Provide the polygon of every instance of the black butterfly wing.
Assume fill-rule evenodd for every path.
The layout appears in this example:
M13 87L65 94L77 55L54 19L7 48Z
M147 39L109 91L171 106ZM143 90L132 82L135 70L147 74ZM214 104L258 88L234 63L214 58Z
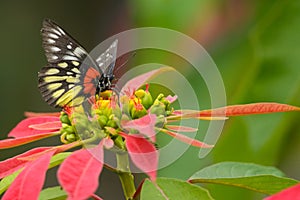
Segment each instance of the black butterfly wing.
M89 56L83 47L64 30L54 22L48 19L43 21L43 26L41 31L42 35L43 45L48 63L45 67L43 67L39 73L39 88L45 101L50 105L55 107L74 106L79 105L87 98L95 94L97 82L101 75L97 66Z
M88 55L84 48L64 30L60 27L54 22L49 19L45 19L43 22L43 26L41 31L43 43L43 47L45 51L46 56L49 63L58 63L61 61L67 60L76 61L83 61Z
M96 60L97 64L101 71L102 72L108 77L113 76L113 73L116 61L117 54L117 50L118 40L116 39L106 50L106 51L99 56Z

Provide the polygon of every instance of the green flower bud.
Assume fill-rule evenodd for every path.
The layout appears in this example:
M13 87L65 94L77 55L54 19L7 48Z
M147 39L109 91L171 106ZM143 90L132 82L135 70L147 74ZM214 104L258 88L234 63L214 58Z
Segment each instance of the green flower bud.
M165 123L166 123L166 119L164 115L159 115L158 117L157 115L156 123L156 127L164 127Z
M101 131L97 130L97 133L96 131L97 134L98 139L99 138L103 138L107 136L107 132L103 129L104 130L99 130Z
M171 110L167 110L166 112L166 116L168 116L172 114L174 110L173 107Z
M135 104L134 105L134 100L130 100L128 104L129 111L133 109L131 108L133 108Z
M62 123L62 127L63 129L68 127L69 126L71 125L64 123Z
M92 112L93 117L95 115L102 115L103 113L103 111L98 109L93 109Z
M64 130L68 133L74 133L75 131L73 127L71 126L67 126L69 127L65 127Z
M120 119L122 115L122 112L119 106L117 106L111 109L112 111L111 110L111 114L112 116L113 114L114 118L119 118Z
M122 111L118 106L118 110L116 110L116 112L119 112L120 113L115 116L120 117L121 117L123 113L124 114L130 115L130 111L133 106L133 102L131 101L129 97L124 95L125 96L121 96L120 98L120 102L122 105ZM115 111L114 110L113 112L115 115Z
M160 102L163 97L164 99L164 95L163 94L159 94L156 98L153 103L153 105L159 105L162 103Z
M112 113L112 109L110 108L105 108L103 111L103 115L110 116Z
M145 92L145 94L143 98L142 99L142 103L145 108L148 109L152 106L153 102L153 100L152 96L149 92Z
M108 120L107 125L108 126L113 128L117 128L118 127L116 122L113 120Z
M140 118L146 115L147 113L147 111L142 104L139 104L135 106L131 109L131 115L132 119L135 119Z
M138 89L140 90L135 91L135 93L134 93L136 97L140 98L141 99L145 96L146 92L142 89Z
M66 124L71 125L71 123L67 114L63 112L61 112L60 119L61 122Z
M80 138L84 140L85 139L87 139L93 137L95 133L90 129L87 129L79 131L79 134Z
M120 124L121 120L120 121L121 117L120 118L114 117L114 119L113 119L116 124L115 128L117 128L121 127L121 122Z
M115 118L114 114L110 114L112 115L109 115L108 119L111 120L113 120Z
M123 121L125 122L130 120L133 119L129 116L124 114L123 116L122 114L121 121Z
M68 142L73 142L77 140L77 138L75 134L67 134L65 138Z
M150 109L150 113L154 114L158 116L161 115L165 115L165 105L161 103L157 103L159 104L154 104Z
M107 124L108 118L104 115L100 115L98 118L98 122L102 128Z

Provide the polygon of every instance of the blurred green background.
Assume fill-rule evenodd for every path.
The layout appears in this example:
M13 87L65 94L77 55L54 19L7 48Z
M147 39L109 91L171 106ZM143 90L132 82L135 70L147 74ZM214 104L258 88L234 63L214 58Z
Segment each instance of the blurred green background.
M89 1L41 1L1 0L0 5L0 65L1 111L0 122L1 132L0 137L5 138L8 132L23 118L23 111L54 111L42 99L37 87L37 73L46 62L41 43L40 29L43 18L49 18L55 20L78 40L88 51L108 37L127 29L148 26L157 26L177 30L193 38L205 47L216 63L222 75L226 89L228 104L237 104L267 101L272 101L300 106L300 1L260 0L251 1L243 0L192 0L186 1L172 0ZM300 156L300 128L299 123L300 113L285 113L256 116L238 117L228 120L222 135L211 154L202 160L198 159L198 149L192 148L173 165L160 171L159 176L165 176L186 179L204 166L221 161L234 161L253 162L266 165L273 165L278 167L291 177L300 179ZM210 189L212 196L216 199L260 199L264 197L256 193L230 187L209 185L204 185ZM122 195L117 177L106 171L101 175L101 187L99 194L105 199L121 199ZM1 151L1 158L8 158L12 151ZM54 177L55 173L50 171L49 175ZM50 181L49 185L55 184Z

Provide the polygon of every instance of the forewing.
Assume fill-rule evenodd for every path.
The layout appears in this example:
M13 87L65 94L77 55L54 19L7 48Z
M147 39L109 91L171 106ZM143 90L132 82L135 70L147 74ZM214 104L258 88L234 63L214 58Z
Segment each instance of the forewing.
M63 61L61 60L66 60L83 61L87 56L88 55L84 48L80 46L78 42L74 39L64 30L60 27L54 22L46 18L43 22L43 27L41 30L42 37L43 43L43 47L45 51L46 56L49 63L57 63Z
M99 79L100 75L94 62L89 57L86 51L68 33L51 20L47 19L43 23L43 27L41 31L43 40L43 45L48 62L47 66L43 67L39 73L39 88L45 101L50 105L55 107L74 106L79 105L87 98L95 93L97 81Z

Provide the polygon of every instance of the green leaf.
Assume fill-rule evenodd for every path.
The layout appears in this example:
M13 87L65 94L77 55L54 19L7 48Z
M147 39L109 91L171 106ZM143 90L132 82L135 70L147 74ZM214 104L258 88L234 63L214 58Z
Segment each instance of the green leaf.
M39 198L39 200L62 200L66 199L67 195L65 191L59 186L57 186L53 187L47 188L41 191Z
M189 183L181 180L166 178L159 178L156 180L156 184L147 179L144 183L142 188L141 195L141 200L154 200L152 199L159 200L171 199L174 200L182 200L180 199L191 200L197 199L206 200L213 200L213 198L212 198L207 190L203 188Z
M20 169L17 171L13 173L8 176L7 176L0 181L0 195L7 190L10 185L19 174L22 170L24 168Z
M4 178L0 181L0 194L1 194L7 190L10 185L21 171L23 168L19 170ZM61 153L54 155L51 159L50 163L49 168L52 168L60 164L65 158L69 156L72 152L64 152L62 153Z
M72 152L64 152L62 153L61 153L54 155L51 159L49 168L55 167L56 166L63 162L65 158L69 156Z
M264 166L251 163L227 162L224 162L212 165L201 170L192 175L189 180L192 183L213 183L218 184L229 185L243 188L267 194L273 194L298 183L298 181L290 178L283 177L284 175L281 171L273 167Z

